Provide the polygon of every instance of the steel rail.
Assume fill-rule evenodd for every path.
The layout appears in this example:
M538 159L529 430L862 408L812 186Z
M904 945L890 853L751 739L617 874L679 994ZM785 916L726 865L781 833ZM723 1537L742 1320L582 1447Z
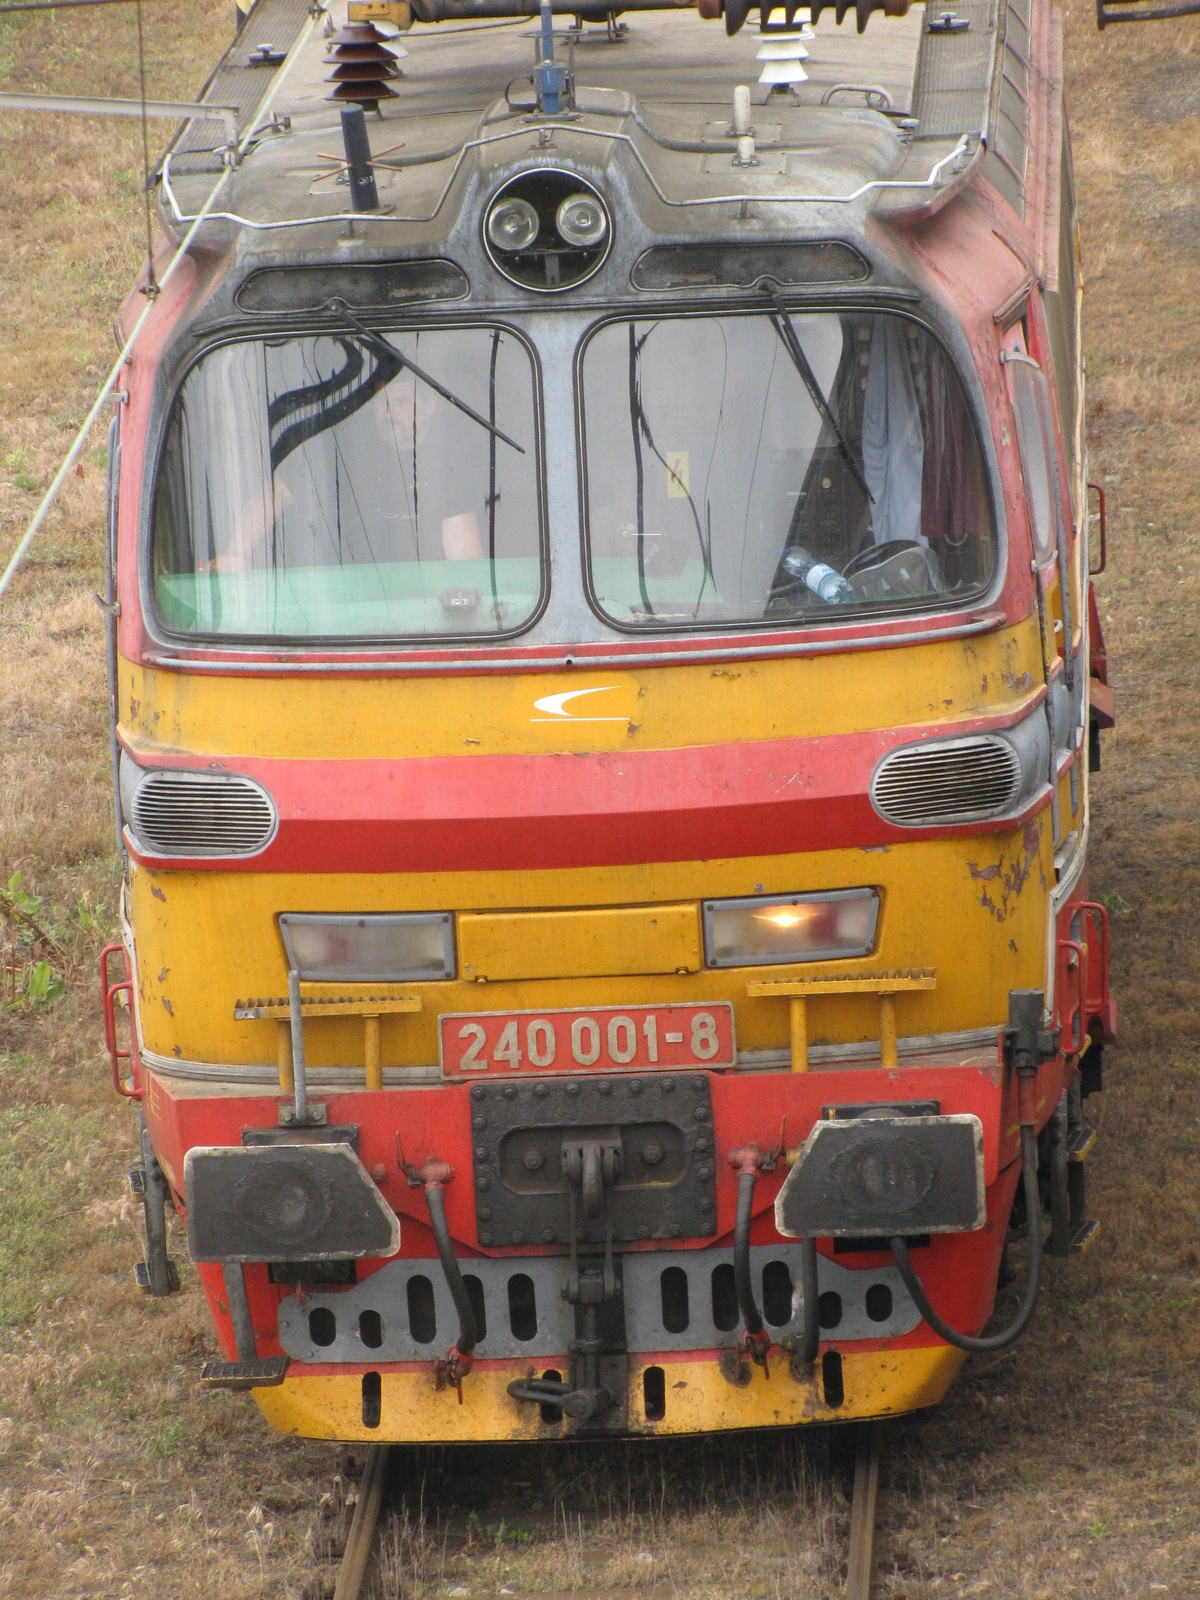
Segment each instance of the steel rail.
M391 1448L387 1443L368 1447L363 1475L359 1486L358 1497L335 1587L334 1600L358 1600L362 1592L381 1508Z
M846 1600L870 1600L874 1568L874 1543L881 1455L882 1425L878 1421L865 1424L860 1432L855 1467L850 1526L848 1564L845 1594Z

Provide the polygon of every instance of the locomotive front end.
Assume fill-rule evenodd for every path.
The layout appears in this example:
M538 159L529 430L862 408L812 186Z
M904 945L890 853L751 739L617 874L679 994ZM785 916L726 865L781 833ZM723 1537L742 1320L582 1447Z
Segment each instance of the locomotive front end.
M757 37L683 15L555 38L546 12L529 89L513 89L512 34L414 29L399 109L348 129L349 210L331 201L317 161L332 124L317 40L298 61L288 123L265 128L209 224L213 239L161 297L125 384L113 529L119 603L115 697L134 1093L145 1124L151 1285L169 1288L161 1207L179 1211L223 1351L207 1379L249 1389L272 1424L313 1438L460 1441L705 1431L877 1417L936 1403L991 1314L1007 1237L1024 1227L1036 1280L1045 1202L1056 1252L1083 1242L1081 1101L1112 1028L1102 910L1086 900L1088 730L1106 702L1090 622L1069 156L1049 77L1030 82L1024 138L1057 154L1016 166L997 122L994 55L913 17L876 19L860 40L767 14ZM976 34L991 20L1000 53L1052 48L1050 9L969 0ZM185 153L165 166L164 217L178 231L198 212L204 181ZM740 82L805 34L810 72L748 95ZM1034 239L1055 245L1044 291L1024 267Z

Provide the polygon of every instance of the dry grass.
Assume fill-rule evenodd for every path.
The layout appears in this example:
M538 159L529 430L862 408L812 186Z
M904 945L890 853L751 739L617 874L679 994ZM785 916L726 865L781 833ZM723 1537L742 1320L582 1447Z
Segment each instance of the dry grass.
M892 1600L1199 1595L1200 1189L1193 1177L1200 1138L1198 766L1200 513L1194 446L1200 353L1200 20L1094 32L1090 5L1072 0L1066 61L1077 141L1087 279L1093 473L1111 492L1110 572L1099 585L1121 717L1094 785L1093 888L1126 910L1113 923L1123 1039L1110 1064L1091 1191L1106 1232L1089 1258L1055 1267L1031 1333L1009 1354L973 1360L942 1409L899 1430L887 1466L880 1593ZM244 1399L199 1393L194 1377L210 1337L194 1278L165 1306L136 1297L137 1216L121 1196L133 1129L108 1089L90 964L115 915L97 584L102 463L97 440L0 618L0 882L19 869L66 949L67 997L52 1011L0 1010L0 1596L327 1596L353 1496L354 1473L333 1449L275 1438ZM502 1454L401 1451L376 1596L607 1593L688 1600L832 1593L847 1511L845 1441L758 1439ZM0 560L12 546L110 358L110 316L140 262L137 126L1 118L0 143ZM0 21L0 80L12 86L129 94L136 83L131 12ZM152 94L189 94L229 28L227 0L189 10L167 0L146 8Z

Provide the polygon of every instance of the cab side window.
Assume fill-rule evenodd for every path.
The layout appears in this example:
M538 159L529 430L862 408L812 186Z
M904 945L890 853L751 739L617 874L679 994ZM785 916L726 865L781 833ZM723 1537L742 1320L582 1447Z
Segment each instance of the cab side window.
M1070 147L1064 132L1061 162L1061 178L1057 250L1057 272L1047 284L1043 300L1050 355L1059 403L1071 500L1077 523L1079 518L1079 479L1082 450L1080 406L1079 337L1077 254L1077 213Z

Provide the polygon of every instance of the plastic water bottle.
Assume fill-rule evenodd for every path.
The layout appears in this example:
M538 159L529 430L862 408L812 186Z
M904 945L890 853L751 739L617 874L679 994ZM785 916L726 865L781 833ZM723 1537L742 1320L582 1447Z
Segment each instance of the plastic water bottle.
M825 603L832 604L844 603L852 599L851 587L838 572L827 564L816 561L808 551L797 545L786 552L782 559L782 565L789 574L804 583L807 588Z

